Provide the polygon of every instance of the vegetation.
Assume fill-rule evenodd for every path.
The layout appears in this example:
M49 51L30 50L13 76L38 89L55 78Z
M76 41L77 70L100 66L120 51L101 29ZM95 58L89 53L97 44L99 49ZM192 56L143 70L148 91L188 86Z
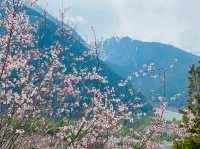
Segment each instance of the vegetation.
M112 145L113 138L113 134L123 127L122 122L128 122L133 123L133 113L138 113L140 117L144 116L147 111L140 110L147 105L143 101L142 95L133 89L127 80L121 80L118 76L113 73L100 61L96 46L92 47L87 47L72 28L69 27L62 22L57 24L47 19L46 13L40 14L34 11L30 8L36 1L30 1L30 6L28 6L21 0L2 0L0 3L0 25L1 23L0 31L0 92L0 148L21 148L25 147L32 148L94 148L94 146L101 146ZM46 36L49 26L53 29L50 35ZM131 101L126 99L131 97Z
M35 11L31 8L38 0L29 1L29 4L25 4L23 0L0 0L0 109L0 149L34 148L55 149L75 149L79 148L83 149L104 148L131 148L150 149L159 148L161 141L165 140L170 141L174 140L174 133L169 126L172 124L177 126L177 139L174 143L174 147L178 148L187 146L195 148L199 148L200 118L200 67L196 66L192 66L190 73L190 81L189 92L190 98L187 110L183 110L184 118L184 124L177 122L166 122L163 117L167 105L166 100L166 94L165 89L163 95L156 97L158 103L154 109L154 113L149 114L153 108L141 93L134 89L131 80L136 78L129 75L127 79L123 79L116 74L105 64L101 60L97 42L95 37L95 45L87 45L75 31L63 22L64 12L61 12L62 20L61 22L54 19L49 19L45 11L41 13ZM155 72L155 64L145 64L140 71L133 74L138 77L146 75L152 77ZM177 59L169 66L174 67L177 62ZM164 70L163 83L165 88L165 72Z
M189 82L190 80L189 87L189 98L187 108L188 109L184 110L180 111L184 114L183 119L183 124L180 125L180 131L184 134L180 134L178 139L174 142L174 144L173 148L176 149L196 149L200 148L200 66L197 66L193 65L190 70L189 73Z

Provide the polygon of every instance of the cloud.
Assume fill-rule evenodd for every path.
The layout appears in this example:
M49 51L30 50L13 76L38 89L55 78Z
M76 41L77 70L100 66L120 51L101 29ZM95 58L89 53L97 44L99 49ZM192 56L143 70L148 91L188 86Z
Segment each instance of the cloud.
M96 30L98 36L106 38L110 36L116 35L128 35L136 39L147 41L156 41L171 44L187 50L187 51L195 53L200 53L200 0L64 0L65 4L65 7L70 7L70 11L68 12L68 16L74 19L77 24L77 29L83 37L87 38L91 37L90 26L94 26ZM55 15L58 15L58 10L61 5L60 1L48 1L49 9L50 12ZM45 0L40 0L41 5L45 5Z

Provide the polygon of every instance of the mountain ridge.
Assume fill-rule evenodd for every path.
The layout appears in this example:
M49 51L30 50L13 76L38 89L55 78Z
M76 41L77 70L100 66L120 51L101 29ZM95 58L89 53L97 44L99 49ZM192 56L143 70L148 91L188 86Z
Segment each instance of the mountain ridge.
M101 42L103 43L107 42L106 41L114 39L115 41L115 39L118 40L126 38L133 41L145 43L150 44L158 44L168 46L172 46L170 47L176 48L188 54L190 54L194 56L200 57L200 55L190 52L189 53L189 49L187 50L185 50L185 49L173 44L163 42L153 41L140 40L133 37L131 36L125 35L123 36L110 36L106 38Z
M88 52L89 48L87 44L78 33L78 32L69 26L65 24L63 25L59 20L55 19L50 19L47 16L43 15L42 11L38 11L33 8L31 8L24 6L23 10L29 17L31 24L39 23L38 27L35 33L36 40L35 41L34 46L42 51L48 50L53 44L59 43L62 49L67 49L62 51L62 52L59 56L60 61L65 65L66 69L66 74L72 73L72 68L77 65L77 70L78 72L84 69L92 70L98 62L100 69L101 67L100 75L105 76L109 83L108 86L117 88L119 83L122 79L118 74L114 72L102 61L97 61L96 57L89 56L82 62L76 61L75 58L78 58L84 54L84 52ZM135 97L140 97L143 102L145 102L145 99L141 92L136 91L130 84L125 87L121 88L116 91L116 94L120 96L122 93L126 96L122 98L123 102L134 102ZM105 85L100 85L96 84L99 82L91 82L90 84L86 83L89 87L93 86L98 87L104 91L107 89ZM152 107L148 105L141 110L146 112L150 111ZM129 90L130 88L134 90L135 95L130 95ZM83 93L81 94L86 98L84 99L90 100L91 98ZM37 62L33 62L38 65L46 60ZM57 106L55 103L55 107Z
M164 44L157 42L145 42L137 40L133 40L132 38L126 36L126 37L117 37L110 38L104 41L100 46L106 51L105 62L116 72L122 77L125 78L137 71L143 70L143 65L151 64L152 63L156 65L157 69L169 69L166 80L168 85L167 94L168 92L168 98L170 98L179 92L184 92L184 94L187 92L187 83L188 85L187 76L188 71L190 65L197 63L199 61L200 57L189 53L181 49L169 44ZM160 90L158 94L162 95L162 84L158 81L150 78L144 77L132 82L136 87L141 89L151 99L150 91L152 86L155 86L154 90ZM187 95L183 95L184 101L178 100L174 102L170 102L169 105L173 106L174 103L176 107L178 105L183 106L186 101ZM177 63L172 70L167 67L170 67L175 59L177 60Z

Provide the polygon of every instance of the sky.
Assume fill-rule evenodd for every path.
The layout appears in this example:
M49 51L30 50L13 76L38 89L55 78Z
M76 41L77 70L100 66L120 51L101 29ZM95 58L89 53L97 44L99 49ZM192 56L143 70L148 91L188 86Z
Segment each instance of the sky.
M39 0L38 4L42 7L47 9L50 14L56 17L59 17L59 11L62 7L66 9L66 15L65 22L66 22L73 26L86 41L92 41L92 35L91 26L94 27L98 38L102 38L105 39L114 36L129 36L135 39L144 41L155 42L160 42L173 45L177 47L181 48L189 52L200 55L200 0L63 0L63 6L61 0Z

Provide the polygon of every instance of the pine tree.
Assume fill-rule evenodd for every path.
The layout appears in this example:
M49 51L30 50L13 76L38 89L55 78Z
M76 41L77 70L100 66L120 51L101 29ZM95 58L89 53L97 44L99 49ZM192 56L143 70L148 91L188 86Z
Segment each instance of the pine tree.
M188 90L189 96L188 103L186 109L187 110L182 111L183 115L183 122L186 130L185 137L180 141L175 141L174 144L173 148L176 149L199 149L200 147L200 62L199 65L192 65L189 72L189 88L188 86L189 92ZM190 114L190 115L188 114L189 112Z

